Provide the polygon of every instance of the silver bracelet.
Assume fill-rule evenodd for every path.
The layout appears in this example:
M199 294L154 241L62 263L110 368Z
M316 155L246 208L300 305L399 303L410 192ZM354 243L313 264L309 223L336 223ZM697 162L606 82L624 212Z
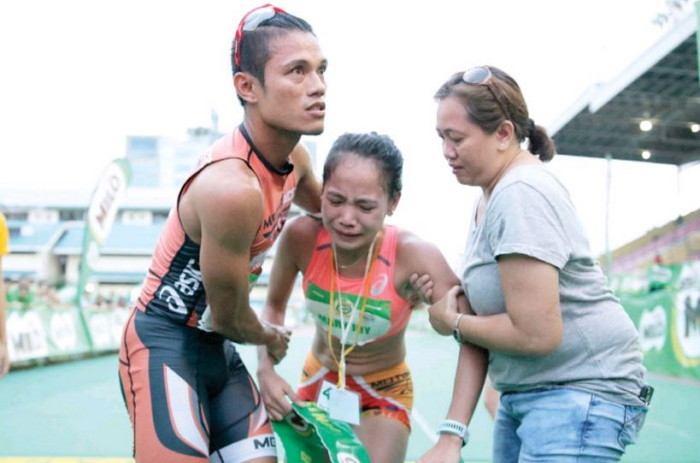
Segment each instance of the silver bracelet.
M459 323L461 319L464 315L463 313L459 313L455 319L452 331L454 339L460 344L464 343L459 327Z
M451 434L457 436L461 438L463 442L463 447L468 443L470 434L466 425L455 420L447 419L441 422L438 429L438 434Z

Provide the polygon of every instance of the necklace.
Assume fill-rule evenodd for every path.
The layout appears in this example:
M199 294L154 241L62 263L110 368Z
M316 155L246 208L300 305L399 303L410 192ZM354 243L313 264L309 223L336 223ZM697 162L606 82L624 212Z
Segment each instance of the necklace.
M355 261L350 264L342 265L338 263L337 264L338 268L345 269L353 267L359 263L365 256L361 254ZM337 255L336 258L337 260Z

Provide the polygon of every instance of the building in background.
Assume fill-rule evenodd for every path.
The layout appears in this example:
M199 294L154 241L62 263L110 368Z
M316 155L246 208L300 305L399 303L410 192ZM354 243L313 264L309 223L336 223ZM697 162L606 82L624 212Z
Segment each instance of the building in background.
M132 174L131 184L122 203L109 236L102 246L95 272L91 278L88 290L124 294L140 284L145 274L162 227L175 200L180 186L196 163L198 157L214 140L222 135L218 130L216 115L212 114L211 128L192 128L183 137L145 136L128 136L126 142L126 157L130 162ZM5 277L12 282L27 279L61 287L75 285L78 279L85 225L84 220L90 197L83 192L57 191L40 194L33 190L6 190L0 195L10 231L11 253L4 258ZM317 166L316 142L304 140L312 155L312 162ZM289 215L297 214L298 210L293 208ZM264 274L260 280L265 285L266 279Z
M634 240L616 249L611 252L611 273L627 273L656 264L673 265L700 260L700 209L692 212L651 230Z

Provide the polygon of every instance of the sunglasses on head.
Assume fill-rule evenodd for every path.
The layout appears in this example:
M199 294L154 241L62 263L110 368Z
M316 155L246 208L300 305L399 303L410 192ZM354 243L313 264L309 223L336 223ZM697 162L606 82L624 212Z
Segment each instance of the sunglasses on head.
M266 4L249 11L242 19L239 24L234 37L234 63L237 68L240 67L241 62L241 58L240 54L241 50L241 44L244 32L254 30L263 22L273 17L278 13L286 14L286 11L270 4Z
M471 68L464 72L462 79L465 83L472 85L481 85L486 86L491 93L507 119L511 120L510 116L505 106L494 89L492 84L494 77L489 67L485 66L480 66Z

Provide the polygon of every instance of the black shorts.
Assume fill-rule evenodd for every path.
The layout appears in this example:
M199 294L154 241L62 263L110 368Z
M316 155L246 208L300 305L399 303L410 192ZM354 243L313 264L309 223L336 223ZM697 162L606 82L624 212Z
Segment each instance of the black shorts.
M134 430L134 455L136 462L239 462L267 456L276 459L276 443L268 417L255 384L242 361L233 344L216 334L177 324L167 319L135 309L126 324L120 350L119 375L124 398Z

